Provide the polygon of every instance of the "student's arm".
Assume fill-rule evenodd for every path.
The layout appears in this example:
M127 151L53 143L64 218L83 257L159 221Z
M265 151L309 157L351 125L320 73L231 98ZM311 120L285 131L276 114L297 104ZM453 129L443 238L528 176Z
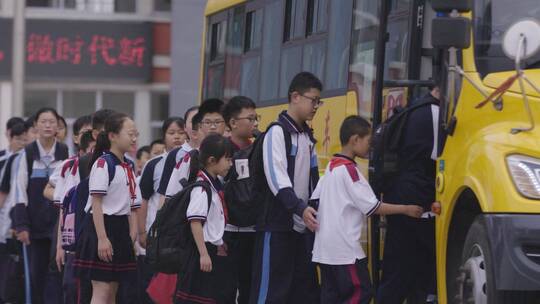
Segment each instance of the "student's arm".
M138 184L142 200L141 201L141 207L136 211L137 217L137 222L138 240L141 247L144 248L146 247L146 233L147 235L146 227L148 207L148 202L150 198L154 195L154 172L157 159L149 162L143 169L141 177Z
M131 212L128 216L129 225L130 237L133 244L137 240L138 222L139 222L137 218L137 211L133 212ZM139 207L137 210L140 209Z
M204 241L202 221L198 220L192 220L190 223L192 233L200 256L200 267L201 271L206 272L212 272L212 262L210 258Z
M186 214L188 221L190 221L191 230L200 255L200 266L202 271L209 272L212 270L212 263L206 248L203 230L203 222L206 221L208 212L208 198L206 192L198 187L192 190L190 198L191 198Z
M380 215L390 215L401 214L409 216L415 218L420 218L423 213L423 208L417 205L400 205L385 203L381 203L374 213Z
M102 206L103 198L104 195L98 194L92 194L92 214L93 220L95 227L98 240L98 255L101 260L107 262L112 262L113 250L112 245L110 241L107 236L104 224L104 218Z
M16 205L14 207L14 211L13 225L17 235L17 239L26 245L30 245L29 219L27 211L28 199L27 195L28 177L26 158L25 152L22 152L17 162L16 179L15 189L16 193L15 197L16 201Z
M401 205L384 203L378 200L370 186L355 165L346 165L335 169L341 178L341 182L346 184L350 197L358 209L368 216L374 214L385 215L402 214L417 218L418 218L422 215L423 211L422 207L415 205Z
M54 200L55 187L49 183L47 183L45 187L43 192L43 196L47 199L51 201L55 201Z
M59 223L57 233L57 238L56 259L56 264L59 271L60 272L61 272L63 267L65 264L65 252L62 247L62 242L61 229L63 217L63 211L64 210L60 209L59 216Z
M143 198L141 205L141 207L137 209L136 213L137 217L137 229L139 245L143 248L146 248L146 241L147 237L146 224L147 216L148 204L148 200L147 200Z
M288 175L287 168L287 159L284 135L282 127L274 126L268 132L265 136L263 144L263 155L264 171L269 188L279 201L290 211L302 216L304 211L307 207L307 203L298 198L293 190L292 183Z

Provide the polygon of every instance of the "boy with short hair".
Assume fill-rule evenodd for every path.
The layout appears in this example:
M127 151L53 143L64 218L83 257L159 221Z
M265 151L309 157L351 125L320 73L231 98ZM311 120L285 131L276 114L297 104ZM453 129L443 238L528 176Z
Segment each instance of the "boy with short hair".
M165 151L165 144L163 140L161 139L157 139L153 141L152 141L150 145L150 158L154 158L158 156L163 154Z
M227 223L223 239L227 245L229 251L232 258L227 266L230 277L224 288L228 289L225 296L234 304L236 297L239 304L247 304L249 300L249 296L251 285L251 277L253 249L255 242L255 232L254 227L240 227L233 225L235 221L231 219L230 223ZM252 142L253 134L258 125L258 116L256 112L256 105L250 98L242 96L237 96L230 99L224 108L223 115L225 121L230 130L230 140L233 145L234 152L233 159L233 167L229 172L226 182L234 175L238 175L238 179L247 177L240 175L243 167L249 167L249 159L242 157L249 153ZM231 209L229 209L229 216L231 213ZM234 203L227 201L230 204Z
M264 135L262 151L267 187L271 193L263 203L265 211L260 214L256 228L257 232L255 248L253 276L250 303L319 303L319 291L315 265L311 261L312 235L305 229L315 230L317 225L315 209L308 206L308 201L318 180L317 157L315 151L315 140L311 129L306 122L311 121L322 103L320 96L323 87L321 81L310 72L301 72L293 78L288 92L289 98L288 109L278 116L278 124L271 127Z
M215 133L223 135L225 130L225 121L222 114L222 110L224 105L223 101L219 99L208 99L202 103L197 114L192 118L192 127L194 130L198 130L198 142L201 143L207 135ZM183 187L181 181L189 178L191 159L190 153L186 153L182 159L177 163L170 177L165 193L165 197L170 197L182 190ZM198 147L192 147L197 150L198 150Z
M377 199L368 182L362 175L354 159L357 157L364 158L368 157L371 135L371 126L367 121L359 116L350 116L345 119L340 129L341 153L334 155L327 166L325 174L319 182L311 198L318 203L317 219L320 225L316 232L313 253L313 262L320 263L321 273L321 303L325 304L342 303L369 303L373 295L367 264L367 259L360 242L362 229L366 222L366 217L375 214L385 215L394 214L401 214L417 218L421 216L423 210L420 206L412 205L400 205L384 203Z

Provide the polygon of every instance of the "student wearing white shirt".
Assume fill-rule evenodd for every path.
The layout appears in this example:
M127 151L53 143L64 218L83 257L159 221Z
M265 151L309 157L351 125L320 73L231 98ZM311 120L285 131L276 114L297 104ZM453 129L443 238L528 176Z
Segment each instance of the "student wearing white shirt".
M34 117L34 125L38 134L37 140L26 146L20 158L17 172L16 193L16 204L13 211L13 225L16 231L18 240L28 246L28 258L29 256L32 290L32 303L42 303L46 300L51 301L60 301L61 283L60 275L49 271L49 265L52 259L51 253L55 252L51 249L56 233L55 228L58 217L58 210L43 194L46 185L55 169L61 165L64 160L68 158L68 150L67 146L57 141L55 137L57 132L59 116L53 108L41 108ZM47 297L44 296L47 290Z
M329 163L312 196L312 200L318 201L318 207L317 218L319 226L316 232L313 253L313 262L319 263L321 267L321 303L325 304L344 303L369 303L373 295L367 264L367 259L360 243L362 227L366 224L366 217L375 213L383 215L396 214L402 214L419 218L423 211L420 206L412 205L401 205L382 203L376 197L367 181L362 175L353 158L357 157L366 158L368 154L371 135L371 128L369 123L364 119L358 116L349 116L343 123L340 129L340 138L342 145L342 152L334 156Z
M131 215L131 210L136 208L137 189L133 166L126 161L124 155L136 145L138 132L133 121L126 114L114 113L105 122L105 130L99 133L94 153L91 161L92 165L89 182L89 198L85 210L88 214L88 222L82 229L80 237L77 242L76 257L74 264L76 276L92 281L92 303L111 303L115 302L119 282L125 281L136 275L136 264L133 244L136 237L136 217ZM113 179L109 182L109 165L115 165Z
M0 170L0 302L17 302L22 300L15 297L14 289L21 288L21 286L17 286L17 281L12 279L18 274L13 271L15 262L11 248L17 248L17 241L13 237L11 226L11 219L9 214L15 203L15 191L11 191L11 185L15 185L18 160L22 149L26 144L26 126L21 118L19 123L9 127L8 135L10 139L9 156L5 158L4 164Z
M142 202L141 207L137 211L138 221L138 255L137 259L138 267L138 289L139 301L142 303L152 303L146 291L152 277L153 273L149 266L144 262L146 254L145 250L147 233L154 221L159 207L159 202L160 196L157 192L161 176L163 172L164 159L166 158L168 152L182 145L186 138L184 119L177 117L171 117L164 121L162 128L163 143L165 144L165 152L149 160L142 170L142 173L138 181L139 188L142 196Z
M211 202L209 207L207 193L201 188L194 188L191 193L191 197L187 211L186 216L190 224L193 237L197 250L190 260L186 262L186 270L178 280L175 298L175 303L225 303L224 290L222 286L226 277L226 264L228 260L228 251L223 239L225 228L228 218L227 206L224 200L223 187L218 176L226 176L231 166L232 148L229 140L218 134L212 134L205 138L201 145L199 157L199 162L203 168L197 175L197 180L209 183L212 190Z
M162 160L159 165L163 167L161 175L159 179L159 185L156 192L160 194L159 206L162 206L165 200L165 195L171 175L177 163L181 161L183 157L193 149L199 147L200 143L198 133L198 124L195 124L195 129L192 122L194 117L198 112L198 105L187 110L184 116L185 125L185 129L188 140L183 143L181 147L178 147L168 152L166 156Z
M218 99L208 99L203 102L199 108L199 112L193 117L193 128L199 130L199 140L203 141L205 137L211 134L218 134L223 135L225 131L225 121L222 114L222 109L224 105L224 102ZM179 163L177 163L171 174L165 193L165 197L170 197L182 190L182 186L181 181L184 179L189 179L191 159L190 153L186 153Z

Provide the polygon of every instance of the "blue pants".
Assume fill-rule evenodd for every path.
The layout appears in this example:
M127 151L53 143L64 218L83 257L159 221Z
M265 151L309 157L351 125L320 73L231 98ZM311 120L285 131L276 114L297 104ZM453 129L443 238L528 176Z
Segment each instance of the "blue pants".
M307 233L303 234L292 231L288 232L257 232L253 265L253 276L250 303L255 304L266 303L270 304L303 303L320 303L320 289L317 282L316 267L311 260L311 251L313 239L312 234Z

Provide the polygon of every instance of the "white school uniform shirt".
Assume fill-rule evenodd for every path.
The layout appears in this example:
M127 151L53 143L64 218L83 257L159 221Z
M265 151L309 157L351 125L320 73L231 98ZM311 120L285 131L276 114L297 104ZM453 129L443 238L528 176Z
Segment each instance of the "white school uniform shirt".
M223 206L216 183L221 183L217 180L213 179L201 170L197 179L197 181L210 181L212 192L212 197L210 207L208 209L208 198L206 192L203 188L198 187L192 190L190 198L191 198L186 214L188 221L195 220L203 220L203 233L205 242L209 242L217 246L223 245L223 237L226 221Z
M319 206L317 216L319 223L319 228L316 232L312 258L313 262L331 265L347 265L354 264L356 260L360 260L366 257L360 243L361 233L366 217L374 213L380 205L380 201L376 197L369 184L363 176L354 161L344 156L335 155L328 165L325 174L319 182L311 198L319 201Z
M76 186L80 183L80 175L78 165L78 158L76 159L71 158L65 161L53 174L54 175L58 174L55 187L53 199L53 203L59 206L61 206L65 197L69 191L71 189ZM73 161L73 165L68 168L63 168Z
M166 197L171 197L183 189L183 188L180 182L182 179L186 179L189 177L189 173L190 169L191 159L188 153L194 149L187 145L184 149L184 144L181 149L178 153L182 155L177 155L177 157L181 157L173 170L170 178L168 182L166 193L165 192Z
M149 160L142 169L142 174L138 177L137 182L139 192L140 192L146 196L151 195L147 200L147 213L145 227L148 232L155 219L159 206L160 196L157 192L163 170L164 160L168 154L164 153ZM149 174L153 174L150 177Z
M109 186L109 177L107 160L100 158L92 165L89 181L89 197L85 209L86 212L90 211L92 203L92 194L100 194L104 195L102 201L103 214L120 216L125 215L129 215L131 210L140 207L140 194L137 193L137 186L134 173L132 167L129 165L125 167L121 165L119 160L116 165L114 177ZM133 196L130 190L130 172L127 171L130 170L133 184Z
M10 233L11 223L12 223L11 218L9 214L11 210L16 204L16 192L15 187L12 187L6 199L2 208L0 208L0 243L6 243L8 238L9 239L13 237ZM22 153L19 153L13 161L11 165L12 167L11 171L10 184L14 186L17 180L17 175L19 163L19 159ZM5 172L5 167L3 171ZM3 178L3 172L2 175Z
M33 174L40 175L45 175L49 177L49 182L55 183L57 179L54 175L55 170L63 164L64 160L55 161L56 140L54 143L50 151L47 153L38 140L36 140L39 152L39 160L33 160ZM16 195L17 202L28 206L28 200L27 189L29 180L26 157L26 152L23 150L18 162L19 163L17 172Z
M265 176L270 189L273 194L277 195L279 191L285 188L293 188L295 195L305 203L308 203L310 192L310 173L312 161L316 160L316 156L314 146L307 132L291 133L292 153L296 153L295 159L294 176L294 187L288 174L287 167L288 167L284 133L283 128L279 126L272 126L265 137L263 143L263 159ZM306 232L306 227L302 217L293 213L294 230L300 233ZM293 122L288 122L295 128L297 128Z

